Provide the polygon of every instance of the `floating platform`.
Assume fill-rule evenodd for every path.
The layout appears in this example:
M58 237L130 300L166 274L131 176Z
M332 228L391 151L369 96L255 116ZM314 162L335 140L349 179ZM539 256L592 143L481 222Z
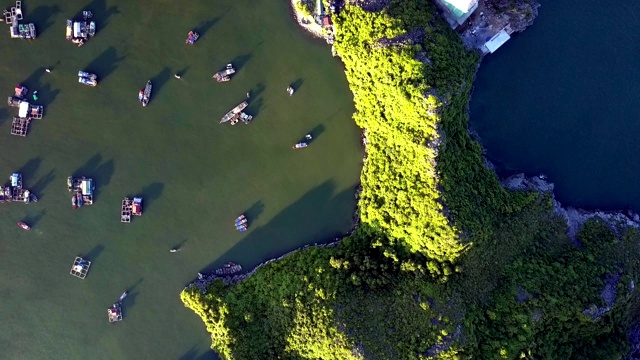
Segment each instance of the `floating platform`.
M72 205L74 208L93 204L93 192L95 189L95 184L92 178L80 177L75 178L71 176L67 177L67 183L68 191L76 193L76 201L72 201Z
M113 304L109 309L108 307L107 313L109 322L112 323L122 321L123 317L122 315L122 311L121 302L118 302Z
M218 275L229 275L242 271L242 267L238 264L233 262L229 262L225 264L222 267L215 270L215 274Z
M28 118L19 118L17 117L13 119L11 127L11 134L14 135L18 136L27 137L26 136L28 132L28 128L30 123L30 119Z
M8 106L18 108L23 100L20 98L15 96L11 96L9 97L8 98Z
M121 222L124 223L130 223L133 210L133 201L126 197L122 200L121 215Z
M71 269L70 274L77 277L81 279L85 279L91 265L91 261L85 260L84 259L80 257L76 257L73 264Z

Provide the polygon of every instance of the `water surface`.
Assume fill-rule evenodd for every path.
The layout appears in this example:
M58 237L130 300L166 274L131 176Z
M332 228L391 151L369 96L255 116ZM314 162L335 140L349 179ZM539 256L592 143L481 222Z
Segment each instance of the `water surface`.
M569 0L565 1L543 1L539 16L532 27L514 37L494 54L487 56L479 70L471 103L471 124L478 132L491 160L497 165L501 174L506 175L522 171L532 174L545 173L556 186L556 193L562 202L589 208L630 208L640 211L640 169L637 158L640 153L640 108L638 98L640 91L640 69L637 64L640 51L640 35L637 17L640 7L639 2L619 2L614 6L608 3L592 0L584 1Z
M37 204L0 204L0 359L192 359L211 356L209 336L199 318L180 304L179 291L200 271L214 268L227 261L238 261L247 269L264 260L313 241L325 241L349 229L355 204L353 189L358 181L362 158L358 130L351 119L353 103L341 66L323 42L307 38L290 18L288 3L280 1L227 0L215 1L62 1L24 0L25 20L35 22L41 35L32 42L0 37L0 83L7 97L18 82L40 92L40 102L46 106L44 119L33 122L27 139L10 135L10 121L17 109L0 106L0 175L7 179L14 170L24 173L25 185L41 197ZM79 49L64 39L66 20L86 8L94 12L98 30L96 37ZM97 183L95 205L73 211L65 181L70 174L94 177ZM252 125L219 125L219 119L252 90L248 112L255 116ZM127 225L119 222L120 199L135 195L144 196L144 214ZM127 288L132 293L124 301L124 321L114 325L107 322L106 309ZM83 255L94 262L85 281L68 275L76 255ZM230 83L215 84L210 76L231 61L239 71ZM144 110L136 101L138 92L150 78L155 86L151 102ZM101 80L95 89L77 83L77 70L96 72ZM235 216L244 211L252 221L250 231L241 234L232 227ZM308 149L294 151L290 147L310 131L316 138ZM184 45L186 34L195 27L202 35L195 46ZM34 228L29 232L20 231L15 222L26 219ZM289 98L284 89L293 82L298 90ZM173 254L168 250L181 243L183 251ZM44 73L45 66L54 68L51 74ZM179 71L182 80L172 78Z

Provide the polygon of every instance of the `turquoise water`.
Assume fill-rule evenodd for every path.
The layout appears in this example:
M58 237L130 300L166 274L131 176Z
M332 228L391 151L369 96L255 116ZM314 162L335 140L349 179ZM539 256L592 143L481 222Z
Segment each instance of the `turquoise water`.
M40 103L46 106L44 119L34 121L26 139L9 135L10 123L17 110L0 105L0 177L7 179L15 170L23 173L26 186L41 198L36 204L0 203L0 359L194 359L211 357L209 336L199 318L180 304L179 291L201 271L211 270L230 260L250 268L262 261L308 243L329 240L349 229L355 205L353 191L358 182L363 153L359 141L359 132L350 117L355 108L340 64L322 41L310 39L297 28L286 2L242 0L204 1L57 1L29 0L24 2L25 21L34 21L41 34L32 42L1 36L0 83L7 97L18 82L40 93ZM79 49L64 39L66 20L86 8L94 13L98 31L96 36ZM72 211L65 178L70 175L93 177L97 184L94 206ZM247 112L255 116L252 125L219 125L220 117L244 99L247 91L252 91ZM144 196L144 214L126 225L119 222L119 208L123 196ZM106 310L126 288L131 292L123 304L124 322L108 324ZM68 275L75 255L94 261L85 281ZM231 61L239 71L231 81L220 85L212 81L211 76ZM149 106L143 109L137 102L137 93L150 78L155 86ZM77 70L95 72L101 80L95 89L77 83ZM235 231L232 220L244 211L252 222L246 234ZM310 131L316 137L307 149L295 151L290 147ZM202 36L194 46L185 45L186 34L194 27ZM15 223L24 220L34 227L29 233L19 229ZM293 83L297 92L290 98L284 89ZM183 250L172 255L168 250L179 245ZM50 75L44 72L45 66L54 69ZM179 71L181 80L172 78Z
M471 103L471 124L478 132L490 158L504 175L522 171L532 174L545 173L556 186L556 194L563 203L602 209L632 208L640 211L640 169L637 158L640 153L640 109L637 97L640 92L640 70L637 66L640 42L636 16L640 10L639 2L618 2L613 6L606 2L569 0L565 1L544 1L534 25L521 34L515 36L495 53L486 57L479 70Z

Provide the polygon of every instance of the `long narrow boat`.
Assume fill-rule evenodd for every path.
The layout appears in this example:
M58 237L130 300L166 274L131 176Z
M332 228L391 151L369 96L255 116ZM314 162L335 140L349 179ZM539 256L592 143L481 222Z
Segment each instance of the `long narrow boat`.
M152 89L152 85L151 80L148 80L144 90L142 102L143 107L146 107L150 100L150 97Z
M227 122L236 117L237 117L240 112L248 106L248 102L244 101L238 105L226 114L222 118L220 122L221 123Z
M18 222L18 226L25 230L29 230L32 228L29 225L23 222Z

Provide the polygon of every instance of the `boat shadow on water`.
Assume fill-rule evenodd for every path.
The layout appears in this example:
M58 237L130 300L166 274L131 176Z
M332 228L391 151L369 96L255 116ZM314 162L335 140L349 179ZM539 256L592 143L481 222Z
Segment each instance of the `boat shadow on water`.
M37 7L32 11L27 10L28 17L29 21L35 23L37 31L39 36L47 30L53 23L53 16L60 12L60 7L56 5L50 6L42 5ZM24 6L23 7L23 11L25 11Z
M109 20L112 15L116 15L121 13L117 6L112 6L107 9L106 0L93 0L88 4L84 6L74 15L73 19L82 19L83 11L90 11L94 16L90 19L96 22L96 26L98 31L104 29L107 25Z
M44 74L46 74L44 67L40 67L33 72L28 78L24 80L21 84L27 87L31 93L28 95L27 100L29 102L33 101L35 103L39 105L43 105L45 107L44 112L46 117L46 107L53 103L55 99L60 92L60 89L52 89L50 84L44 83L42 78ZM32 101L31 95L33 91L38 91L38 100Z
M166 67L156 75L150 79L153 86L153 90L151 94L151 98L150 101L159 94L162 89L172 76L171 69ZM186 68L182 71L185 71L189 68Z
M25 181L24 187L32 191L38 198L42 198L42 193L55 178L55 169L51 170L45 175L36 181L33 180L41 165L42 161L42 157L37 157L32 159L31 159L24 165L19 169L15 172L22 174Z
M205 360L220 359L214 351L210 349L200 354L198 348L201 348L202 346L195 345L192 347L177 359L181 360Z
M96 261L104 249L106 247L100 243L99 245L97 245L89 251L81 256L84 259L91 261L92 263Z
M42 210L34 214L27 214L24 218L24 222L30 226L35 227L39 222L46 214L46 210Z
M230 62L233 66L235 68L236 72L239 72L249 61L253 56L252 54L248 53L246 54L237 56Z
M205 21L203 21L194 28L194 31L202 36L204 36L220 19L220 17L216 17ZM224 12L226 13L228 10Z
M155 182L147 186L137 193L135 195L143 198L143 211L146 212L153 203L161 196L165 186L163 183Z
M102 81L105 79L117 69L122 61L126 58L126 55L119 56L117 51L115 47L111 46L105 50L81 70L94 74L96 74L98 78L98 82Z

